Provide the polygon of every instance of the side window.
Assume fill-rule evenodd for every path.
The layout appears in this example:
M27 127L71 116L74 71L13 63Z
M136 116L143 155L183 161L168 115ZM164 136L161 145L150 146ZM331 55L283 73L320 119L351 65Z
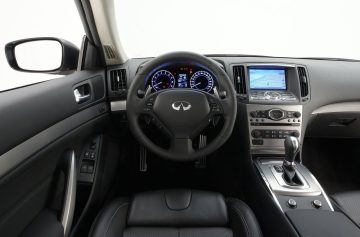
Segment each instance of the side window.
M3 3L0 12L0 27L1 31L0 38L0 92L3 91L43 81L63 77L60 75L53 75L41 73L32 73L15 71L9 65L6 58L4 49L6 44L12 41L28 38L39 37L54 37L64 39L72 43L80 49L82 37L85 33L77 9L73 0L33 0L29 1L23 0L11 0ZM47 55L50 67L52 62L59 55L54 55L54 59ZM41 54L45 55L46 47L37 47L42 50ZM25 57L28 52L23 50ZM23 63L29 63L25 61Z

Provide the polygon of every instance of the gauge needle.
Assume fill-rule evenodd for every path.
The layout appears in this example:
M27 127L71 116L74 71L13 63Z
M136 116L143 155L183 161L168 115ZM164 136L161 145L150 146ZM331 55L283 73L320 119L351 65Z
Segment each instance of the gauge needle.
M203 84L200 82L196 84L194 85L196 86Z
M152 86L155 87L162 84L162 82L160 82L154 85Z

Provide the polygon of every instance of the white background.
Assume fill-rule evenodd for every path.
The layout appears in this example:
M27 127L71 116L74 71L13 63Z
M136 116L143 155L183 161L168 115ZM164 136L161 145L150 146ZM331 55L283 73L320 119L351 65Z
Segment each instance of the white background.
M354 0L176 0L115 0L120 36L124 47L129 57L155 56L170 51L183 50L209 54L213 53L228 54L251 54L277 56L304 57L338 57L360 59L360 0ZM31 37L48 36L64 38L80 46L84 32L73 0L11 0L2 2L0 10L0 91L7 89L56 77L57 76L16 72L9 67L5 58L4 49L5 43L18 39Z
M360 0L176 0L115 0L120 34L125 49L132 57L155 56L165 52L177 50L184 50L207 54L250 54L276 56L305 57L336 57L360 59Z

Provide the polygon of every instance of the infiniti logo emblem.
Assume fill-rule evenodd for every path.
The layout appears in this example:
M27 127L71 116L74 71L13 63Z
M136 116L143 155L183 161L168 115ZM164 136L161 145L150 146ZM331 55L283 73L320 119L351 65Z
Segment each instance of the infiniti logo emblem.
M186 101L177 101L173 103L172 104L172 108L177 111L183 110L184 111L190 110L191 106L192 107L190 103Z

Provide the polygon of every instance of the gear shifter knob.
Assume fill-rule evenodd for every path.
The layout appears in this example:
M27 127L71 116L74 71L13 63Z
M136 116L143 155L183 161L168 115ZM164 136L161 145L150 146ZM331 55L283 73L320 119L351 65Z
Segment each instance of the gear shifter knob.
M287 136L284 142L285 150L284 166L293 166L294 164L295 158L299 151L299 142L297 138L292 136Z

